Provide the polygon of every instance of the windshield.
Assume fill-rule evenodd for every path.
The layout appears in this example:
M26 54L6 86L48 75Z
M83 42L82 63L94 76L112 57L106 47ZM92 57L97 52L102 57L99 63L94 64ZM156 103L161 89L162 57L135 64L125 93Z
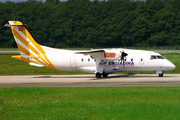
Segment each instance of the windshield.
M156 59L158 58L154 55L151 55L151 59L150 57L151 60Z
M159 59L163 59L165 58L159 55L157 55L157 58Z
M150 60L157 59L163 59L165 58L159 55L151 55L151 56Z

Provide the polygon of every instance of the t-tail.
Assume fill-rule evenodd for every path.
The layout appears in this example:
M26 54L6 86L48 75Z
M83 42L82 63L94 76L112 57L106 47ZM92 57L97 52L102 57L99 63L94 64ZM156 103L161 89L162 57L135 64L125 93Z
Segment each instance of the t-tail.
M49 67L55 69L57 68L49 61L49 60L42 46L36 42L23 23L19 21L9 21L9 24L4 25L11 28L11 29L15 40L21 55L16 56L12 56L12 58L14 58L22 60L30 63L30 65L40 66L44 66Z

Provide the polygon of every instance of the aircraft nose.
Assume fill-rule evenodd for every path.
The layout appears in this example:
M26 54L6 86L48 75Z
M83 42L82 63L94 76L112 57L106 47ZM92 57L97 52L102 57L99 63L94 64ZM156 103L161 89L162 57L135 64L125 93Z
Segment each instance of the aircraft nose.
M175 69L176 67L173 63L172 65L172 69Z
M173 63L172 64L169 60L167 66L169 70L172 70L176 68L176 67Z

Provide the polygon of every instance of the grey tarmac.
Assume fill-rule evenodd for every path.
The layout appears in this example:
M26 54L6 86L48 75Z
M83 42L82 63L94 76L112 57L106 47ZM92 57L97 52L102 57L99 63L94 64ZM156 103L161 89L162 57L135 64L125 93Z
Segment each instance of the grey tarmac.
M127 87L134 86L180 86L180 74L164 74L164 77L158 77L158 75L154 74L111 74L106 78L96 78L95 79L94 74L88 74L84 75L14 75L4 76L0 76L0 87L114 87L112 86L117 87L129 86Z

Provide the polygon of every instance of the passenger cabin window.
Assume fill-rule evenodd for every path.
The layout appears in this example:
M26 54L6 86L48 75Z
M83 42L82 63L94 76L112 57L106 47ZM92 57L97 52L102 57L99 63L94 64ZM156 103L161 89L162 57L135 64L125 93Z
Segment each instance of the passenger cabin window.
M88 58L88 61L90 61L90 58Z
M83 63L83 58L81 60Z

